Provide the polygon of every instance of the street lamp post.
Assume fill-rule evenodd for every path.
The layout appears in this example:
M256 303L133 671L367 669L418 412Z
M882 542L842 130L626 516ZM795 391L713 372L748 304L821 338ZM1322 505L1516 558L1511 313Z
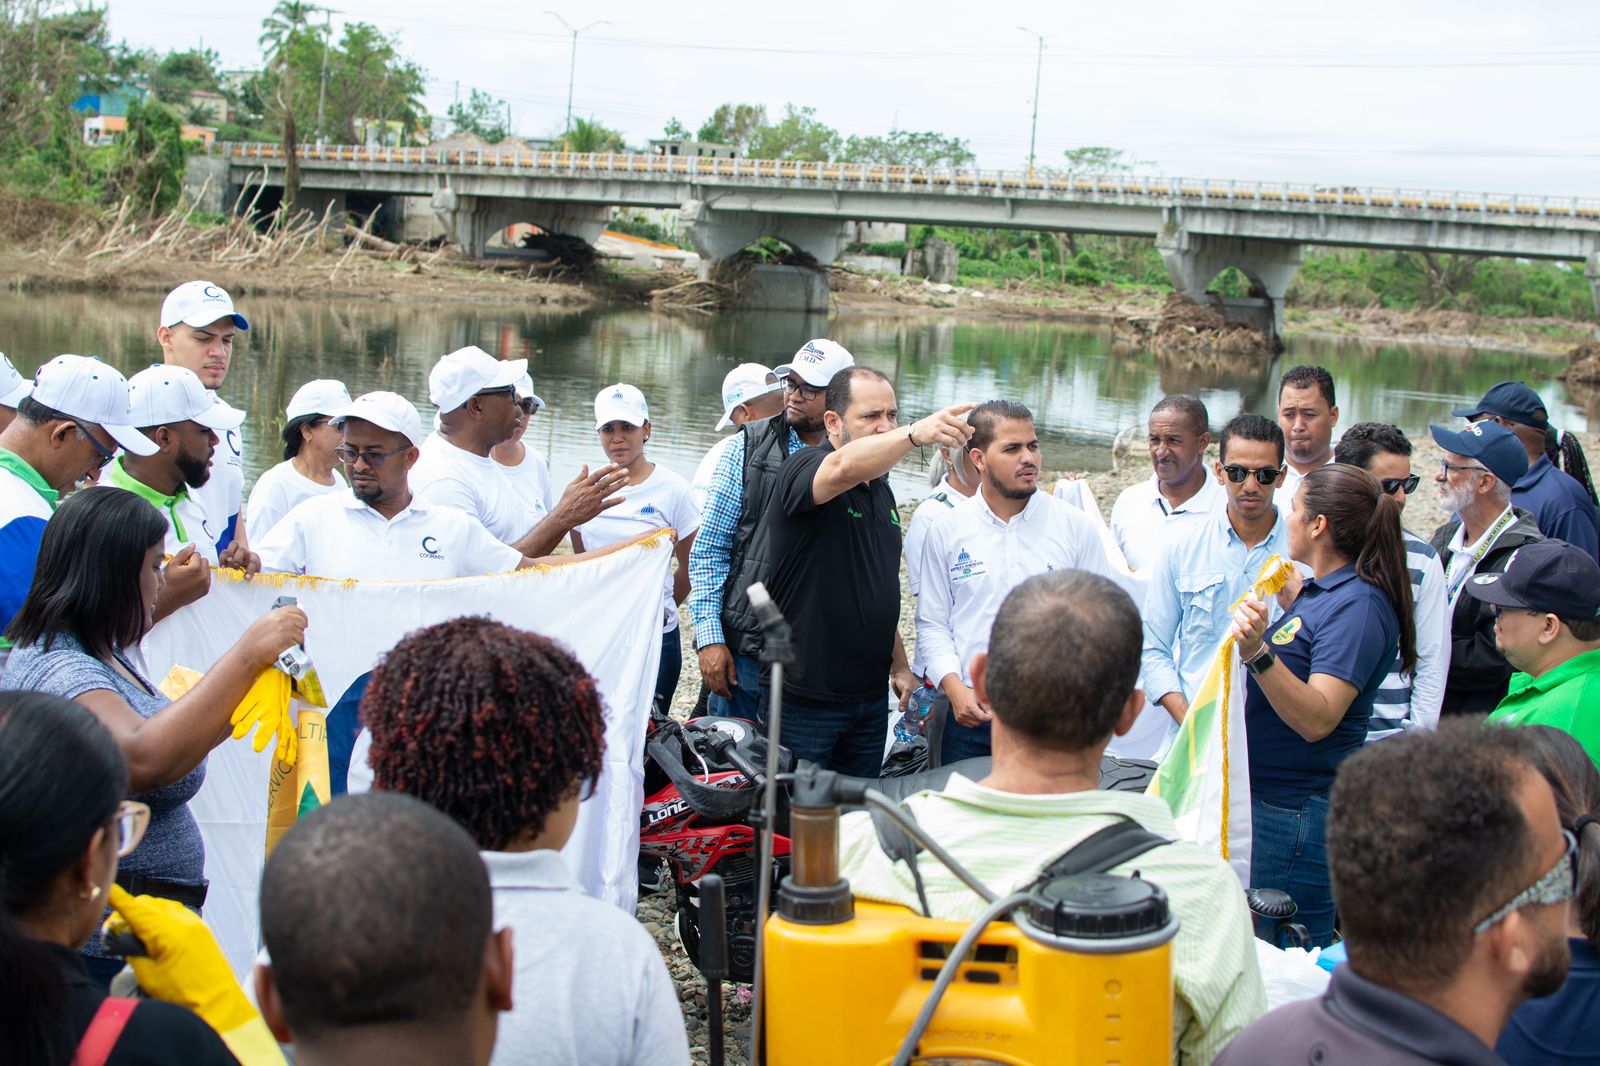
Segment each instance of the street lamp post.
M546 10L546 14L556 18L571 34L571 49L569 61L569 82L567 102L565 130L570 133L572 124L572 105L577 41L581 34L596 27L610 24L608 20L598 20L581 28L574 28L557 12Z
M1042 57L1047 37L1019 24L1018 29L1038 38L1038 51L1036 65L1036 79L1030 137L1030 145L1028 159L1027 177L1030 181L1034 170L1039 99L1042 71Z

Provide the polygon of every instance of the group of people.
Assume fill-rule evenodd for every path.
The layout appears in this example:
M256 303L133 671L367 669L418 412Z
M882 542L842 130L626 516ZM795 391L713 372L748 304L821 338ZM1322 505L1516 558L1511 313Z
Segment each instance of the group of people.
M1175 1062L1263 1062L1319 1040L1349 1061L1494 1061L1533 1062L1596 1035L1585 1013L1600 981L1600 733L1588 716L1600 686L1600 536L1583 454L1526 384L1505 382L1430 434L1446 455L1435 479L1448 522L1426 539L1403 529L1413 446L1393 425L1338 426L1334 381L1324 369L1296 366L1281 379L1276 420L1245 413L1222 426L1212 461L1210 416L1197 397L1165 396L1148 417L1151 477L1119 495L1106 528L1071 480L1049 488L1033 413L1013 399L970 402L902 422L892 381L829 339L810 340L782 365L740 364L723 381L721 438L689 481L645 456L654 427L641 390L619 381L594 398L596 441L607 462L561 486L523 432L542 406L525 363L467 347L440 357L427 378L433 430L408 398L317 379L297 390L284 413L283 458L244 493L242 413L219 397L244 319L223 289L197 280L167 296L156 335L163 361L126 378L97 359L66 354L0 382L0 656L0 952L20 965L4 985L28 1022L0 1035L4 1061L68 1062L102 1026L122 957L98 930L107 902L152 950L133 971L207 1022L151 1004L122 1016L101 1061L135 1061L133 1048L173 1049L172 1061L261 1061L258 1048L293 1038L301 1061L565 1061L683 1063L688 1053L676 995L654 944L629 916L585 896L559 858L605 747L595 679L559 644L484 619L462 618L408 635L372 673L349 775L352 795L305 819L275 850L262 885L258 1012L239 992L193 993L197 934L184 917L205 905L204 844L188 805L258 673L305 637L305 613L283 606L256 620L194 687L172 699L148 676L138 645L156 622L208 595L213 566L354 580L464 577L529 567L568 541L579 554L671 529L676 565L662 586L657 704L671 705L681 674L680 606L688 611L708 713L765 722L775 678L748 589L762 582L794 631L779 693L782 744L797 758L859 777L879 775L892 714L921 696L934 760L992 759L910 804L925 828L990 885L1024 884L1066 846L1123 817L1173 841L1130 863L1166 891L1182 923L1174 946ZM1227 638L1245 672L1254 887L1287 890L1314 944L1349 940L1349 956L1325 998L1268 1017L1240 882L1222 859L1184 841L1160 799L1096 789L1104 751L1161 758ZM883 855L866 816L849 817L841 833L842 869L858 895L970 918L982 901L929 867L925 886ZM905 527L887 475L907 455L933 452L934 488ZM1269 557L1294 560L1295 577L1267 602L1247 594ZM900 633L902 560L916 601L911 649ZM1420 1033L1412 1059L1371 1057Z

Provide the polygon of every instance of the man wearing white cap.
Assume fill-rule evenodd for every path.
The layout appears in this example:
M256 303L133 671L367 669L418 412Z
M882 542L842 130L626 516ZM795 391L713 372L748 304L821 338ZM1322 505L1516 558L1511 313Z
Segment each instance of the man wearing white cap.
M690 606L702 677L710 692L710 713L753 719L758 714L759 661L763 635L746 598L750 583L764 579L766 563L749 555L763 541L758 532L777 481L777 472L790 454L823 441L827 388L836 372L854 365L852 353L829 339L809 340L788 363L775 368L774 375L784 383L784 413L742 425L732 438L711 477L702 512L702 525L690 553Z
M186 368L161 364L144 369L128 380L132 422L158 447L156 453L143 457L124 451L106 469L101 483L132 491L152 504L167 521L166 552L176 560L186 544L209 564L242 568L254 574L260 561L241 544L234 541L218 553L217 522L193 491L206 484L211 474L213 456L221 434L238 428L245 416L206 389L197 376ZM164 592L170 612L177 597Z
M352 401L344 383L333 379L317 379L300 386L286 407L287 422L283 431L284 461L262 473L250 491L246 511L247 525L259 540L296 504L312 497L344 491L348 486L339 475L335 451L342 442L342 434L331 423L331 415L348 407Z
M182 284L169 293L163 303L157 335L165 364L186 368L195 374L207 390L220 389L230 368L236 331L248 331L249 321L235 311L231 298L224 289L207 281L197 280ZM244 479L242 453L244 446L242 424L220 432L218 453L210 477L195 493L206 510L216 537L213 554L221 552L236 538L244 549L249 548L245 525L240 519Z
M295 505L258 543L263 569L343 580L411 580L460 577L507 571L527 566L531 561L493 536L479 521L455 508L436 505L412 493L408 476L418 462L422 431L420 418L412 402L392 392L371 392L332 415L343 436L338 454L350 483L350 491L317 496Z
M127 381L118 371L94 358L60 354L36 372L31 393L17 400L17 417L0 432L0 630L9 625L31 586L40 538L60 496L83 480L91 480L114 456L119 446L134 454L153 454L158 447L133 427ZM9 651L10 644L0 637L0 657Z
M0 352L0 431L4 430L15 417L19 403L31 393L32 383L18 372L8 357Z
M784 386L774 373L759 363L744 363L729 371L722 382L723 415L714 428L719 432L730 425L738 427L750 422L770 418L784 409ZM723 455L739 434L724 436L708 451L696 469L691 485L697 505L704 508L715 470Z
M532 417L546 405L535 393L531 376L525 373L516 385L515 399L517 415L510 438L491 448L491 457L502 466L523 500L531 504L536 516L541 519L555 508L557 501L551 485L548 462L541 452L523 439Z
M490 454L493 447L511 438L518 423L516 385L526 372L526 359L499 360L476 346L468 346L442 357L429 374L429 398L439 409L439 428L422 443L421 456L411 474L412 491L436 505L455 507L478 519L493 535L525 556L547 556L571 530L621 500L611 495L627 481L627 473L609 464L591 475L587 467L567 488L552 511L540 519L531 502L523 499L506 473Z

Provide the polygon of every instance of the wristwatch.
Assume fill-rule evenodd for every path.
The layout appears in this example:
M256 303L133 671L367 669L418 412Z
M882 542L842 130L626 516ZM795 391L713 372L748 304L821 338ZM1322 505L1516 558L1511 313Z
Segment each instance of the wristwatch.
M1262 647L1253 658L1243 660L1243 664L1252 674L1259 675L1263 673L1278 660L1264 643Z

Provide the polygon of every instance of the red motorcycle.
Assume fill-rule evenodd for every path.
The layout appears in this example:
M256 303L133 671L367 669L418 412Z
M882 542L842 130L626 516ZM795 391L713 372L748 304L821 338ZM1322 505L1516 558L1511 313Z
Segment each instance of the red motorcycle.
M659 712L652 715L646 746L644 803L640 817L640 851L642 859L664 861L671 873L677 901L677 926L681 942L690 959L700 966L700 882L708 873L720 874L725 888L725 929L729 977L746 983L753 979L757 930L758 800L766 780L767 741L751 721L706 716L680 723ZM788 808L781 789L773 850L774 884L789 873ZM792 760L788 751L780 748L780 771L790 772Z

